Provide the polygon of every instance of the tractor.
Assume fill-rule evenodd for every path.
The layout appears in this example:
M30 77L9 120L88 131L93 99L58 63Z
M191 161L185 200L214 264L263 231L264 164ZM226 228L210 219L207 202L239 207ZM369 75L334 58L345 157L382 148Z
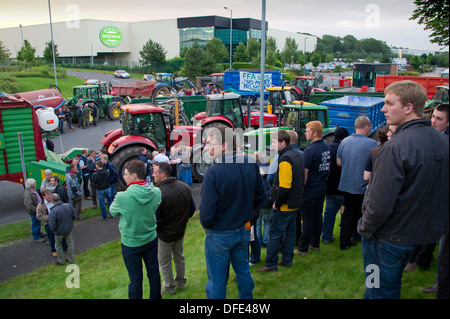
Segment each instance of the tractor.
M307 102L299 101L301 102L295 101L293 105L282 105L278 112L278 121L279 125L276 127L263 129L263 143L265 143L266 148L271 146L271 142L270 135L280 129L289 130L293 130L298 133L300 149L305 149L309 144L304 134L306 130L306 123L313 121L321 121L323 128L323 133L322 138L328 145L333 141L335 128L330 128L330 120L327 107ZM258 140L259 130L252 130L244 133L244 146L246 154L252 154L258 150Z
M249 106L247 106L247 111L243 112L241 104L241 95L234 93L227 93L223 92L220 94L216 94L208 95L206 107L206 112L197 113L194 117L201 125L203 127L215 126L221 124L235 129L239 128L243 130L247 127L259 127L260 111L251 111ZM263 127L271 127L276 125L277 118L274 114L263 113Z
M117 186L119 190L126 188L126 184L123 178L123 171L125 164L131 160L136 159L141 152L141 148L145 147L148 153L159 150L162 146L168 150L182 141L186 147L194 147L200 135L201 127L187 126L174 126L172 115L166 112L164 108L158 106L147 104L130 104L121 106L123 117L121 120L122 124L122 128L113 130L106 133L100 142L103 144L103 151L109 154L110 159L119 171L119 182Z
M106 116L111 120L118 120L121 115L121 111L120 107L125 104L125 100L122 97L103 94L103 88L99 85L82 85L73 87L73 94L72 98L68 98L66 104L72 112L74 122L78 121L77 110L80 105L90 105L98 110L97 117L102 118Z

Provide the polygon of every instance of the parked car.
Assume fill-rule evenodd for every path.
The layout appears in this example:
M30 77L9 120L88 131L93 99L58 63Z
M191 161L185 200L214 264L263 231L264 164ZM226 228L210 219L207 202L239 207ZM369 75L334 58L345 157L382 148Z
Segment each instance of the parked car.
M114 77L125 78L130 78L129 72L128 74L125 70L116 70L114 73Z

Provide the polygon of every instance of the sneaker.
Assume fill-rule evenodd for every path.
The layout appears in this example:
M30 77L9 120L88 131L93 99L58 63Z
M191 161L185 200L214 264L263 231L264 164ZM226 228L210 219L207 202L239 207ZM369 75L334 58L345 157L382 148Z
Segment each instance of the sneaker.
M423 289L423 292L426 293L432 293L437 294L438 290L438 284L436 281L436 283L429 287Z
M317 251L320 251L321 250L320 247L314 247L310 245L309 248L309 249Z
M335 238L333 235L331 239L324 239L326 240L322 239L322 243L324 244L328 244L333 242L335 239Z
M42 238L40 238L33 241L36 243L42 243L46 241Z

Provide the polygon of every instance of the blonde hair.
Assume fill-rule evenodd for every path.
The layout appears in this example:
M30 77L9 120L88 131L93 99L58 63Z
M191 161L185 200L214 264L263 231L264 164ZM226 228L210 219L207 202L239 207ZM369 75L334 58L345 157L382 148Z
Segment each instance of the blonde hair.
M407 80L399 81L390 84L385 90L385 95L392 93L398 96L403 106L407 106L410 102L413 106L413 111L417 116L422 117L424 110L425 103L427 100L427 94L425 88L421 85L413 81Z

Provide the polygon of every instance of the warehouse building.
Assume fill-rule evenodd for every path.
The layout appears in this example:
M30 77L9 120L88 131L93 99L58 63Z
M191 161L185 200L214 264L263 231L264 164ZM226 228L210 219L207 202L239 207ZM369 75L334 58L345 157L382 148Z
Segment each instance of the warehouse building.
M214 37L220 38L229 50L230 38L230 18L215 16L198 17L132 22L125 22L85 19L77 21L70 21L53 23L53 30L54 42L58 47L59 59L69 63L89 63L92 59L96 62L133 66L139 63L141 50L146 42L150 39L161 44L167 52L166 58L171 59L179 55L180 50L185 46L192 46L195 42L203 46ZM36 48L36 56L42 57L46 42L51 42L50 24L34 25L0 29L0 39L11 52L11 57L15 58L22 45L24 40L28 40L32 47ZM261 39L261 20L249 18L232 18L232 45L234 50L240 42L246 44L249 38ZM290 37L296 40L299 50L310 52L315 50L318 37L308 34L272 29L266 21L267 36L276 38L278 50L283 51L286 38Z

